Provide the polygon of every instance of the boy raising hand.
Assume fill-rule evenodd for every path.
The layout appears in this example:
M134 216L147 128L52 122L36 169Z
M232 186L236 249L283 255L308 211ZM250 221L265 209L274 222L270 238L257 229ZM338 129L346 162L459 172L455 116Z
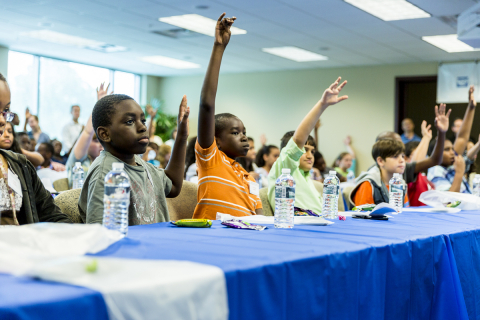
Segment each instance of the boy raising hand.
M321 115L329 106L336 104L344 100L348 99L348 95L339 97L340 92L347 83L347 80L340 84L341 79L340 77L328 87L324 92L321 98L308 113L299 125L296 131L291 131L286 133L281 140L281 152L279 157L272 167L268 177L269 181L268 196L270 204L275 209L275 184L276 180L282 173L282 168L289 168L296 183L295 206L304 209L311 210L317 214L321 215L322 211L322 205L321 196L317 191L308 173L313 167L316 143L310 133L313 130Z
M195 148L198 171L198 204L194 213L194 218L216 219L216 212L226 213L235 216L263 214L258 185L255 180L233 159L246 156L249 149L249 145L244 124L239 118L229 113L215 114L215 99L217 90L220 66L224 51L230 40L231 33L230 29L236 18L225 18L225 12L217 20L214 45L201 92L198 126L198 136Z

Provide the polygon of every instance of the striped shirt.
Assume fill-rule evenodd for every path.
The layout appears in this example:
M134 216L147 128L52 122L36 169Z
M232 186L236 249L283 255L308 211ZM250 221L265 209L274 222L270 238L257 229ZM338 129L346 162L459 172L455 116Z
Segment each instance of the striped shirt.
M256 209L262 209L262 204L259 196L250 193L249 182L256 182L242 166L219 150L214 139L213 145L206 149L201 148L197 141L195 145L196 161L198 169L198 192L197 197L198 203L194 212L193 218L203 218L215 220L217 212L226 213L235 216L243 216L254 215Z
M446 168L440 165L438 165L428 169L427 177L435 186L435 190L445 191L449 190L453 182L455 175L455 170L453 166ZM465 177L462 177L462 183L460 187L460 193L466 193L470 194L472 193L469 185Z

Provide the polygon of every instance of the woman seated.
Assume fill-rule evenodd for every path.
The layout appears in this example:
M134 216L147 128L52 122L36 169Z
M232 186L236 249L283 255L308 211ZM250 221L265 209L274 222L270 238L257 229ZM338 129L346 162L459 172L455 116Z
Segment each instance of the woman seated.
M36 152L29 151L21 146L13 125L9 122L6 122L5 129L3 135L0 136L0 149L9 150L19 154L23 154L35 167L39 166L43 163L45 159L43 157L40 153ZM28 136L27 137L28 144L29 143Z
M51 195L44 187L37 175L35 168L27 159L25 155L8 150L0 149L0 224L20 225L24 224L40 222L70 222L72 221L64 214L60 210L55 204ZM0 73L0 135L2 135L7 125L7 121L13 120L14 115L10 110L10 90L5 78Z

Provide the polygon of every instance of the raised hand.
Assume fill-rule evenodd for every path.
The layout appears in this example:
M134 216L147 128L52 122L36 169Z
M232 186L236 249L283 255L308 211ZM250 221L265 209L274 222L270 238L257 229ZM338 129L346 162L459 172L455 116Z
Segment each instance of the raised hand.
M469 108L473 108L472 109L476 107L476 101L474 95L474 87L472 84L469 89L469 105L468 103Z
M181 102L179 109L178 117L177 122L177 139L179 136L184 138L187 139L189 134L189 121L190 107L187 106L187 99L186 95L184 95Z
M343 142L346 146L350 146L351 144L351 136L347 136L344 140Z
M422 138L423 137L429 138L431 141L432 137L432 134L431 125L428 125L427 127L427 123L424 119L421 125Z
M440 106L435 106L435 116L436 114L435 121L435 125L438 131L445 133L448 130L449 126L449 117L451 112L451 108L446 114L445 112L446 108L446 104L440 104Z
M97 101L104 97L108 95L108 91L109 87L110 84L109 83L105 89L104 87L104 83L101 83L100 87L96 89L97 95ZM113 94L113 91L109 93L112 94Z
M28 120L28 119L31 115L29 108L27 106L25 113L25 119Z
M455 172L459 172L463 175L465 171L466 165L465 166L465 161L463 157L463 155L456 155L455 158L454 164L453 164L455 171Z
M339 84L341 80L341 77L337 77L339 78L332 84L331 84L329 88L325 90L321 99L321 103L322 103L324 107L328 107L328 106L336 104L344 100L348 99L348 96L342 96L340 97L338 96L340 92L347 83L347 81L345 81L341 84Z
M226 47L229 42L231 35L230 27L231 27L236 19L236 17L228 18L224 18L226 14L227 13L223 13L218 19L217 21L215 33L215 44L220 45Z
M263 133L260 137L260 142L262 146L265 146L267 141L266 135L264 134Z

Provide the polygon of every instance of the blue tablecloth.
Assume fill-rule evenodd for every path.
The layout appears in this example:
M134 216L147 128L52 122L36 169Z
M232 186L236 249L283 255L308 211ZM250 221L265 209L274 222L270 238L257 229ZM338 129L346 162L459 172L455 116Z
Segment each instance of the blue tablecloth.
M480 212L462 212L457 214L429 213L403 213L388 221L371 221L348 218L329 226L298 226L291 230L269 228L260 232L256 231L229 229L215 222L211 229L178 228L167 223L129 228L129 237L113 245L98 255L131 258L188 260L217 266L224 270L227 281L230 319L474 319L480 319ZM68 319L96 319L106 319L105 306L98 302L99 294L86 289L1 275L0 280L0 320L6 313L22 319L51 319L52 310L72 310ZM47 296L39 294L40 289L49 292ZM81 307L74 305L75 300L80 303Z

